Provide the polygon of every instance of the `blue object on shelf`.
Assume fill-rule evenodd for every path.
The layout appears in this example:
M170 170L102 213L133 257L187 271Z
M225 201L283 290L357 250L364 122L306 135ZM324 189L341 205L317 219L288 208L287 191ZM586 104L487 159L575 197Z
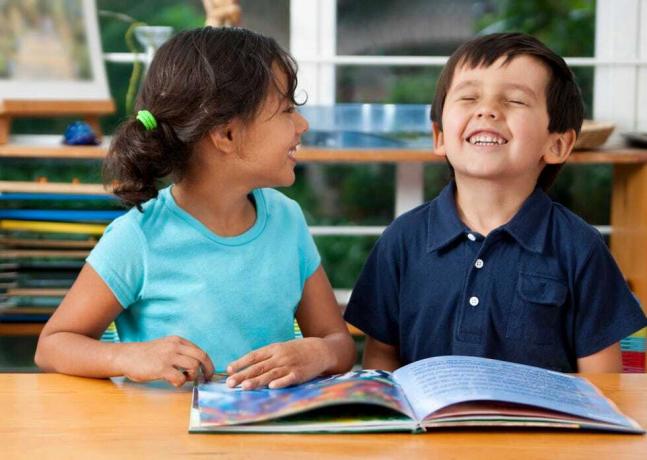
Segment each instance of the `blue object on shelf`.
M420 104L373 104L339 103L332 105L307 105L299 107L299 111L308 121L311 129L302 136L303 145L333 148L432 148L430 113L430 105Z
M92 129L86 122L80 121L75 121L68 125L65 130L63 143L67 145L97 145L100 143Z

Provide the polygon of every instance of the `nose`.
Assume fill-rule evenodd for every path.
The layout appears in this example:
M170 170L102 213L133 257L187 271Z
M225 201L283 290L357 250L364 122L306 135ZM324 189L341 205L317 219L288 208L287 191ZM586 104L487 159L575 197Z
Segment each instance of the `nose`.
M294 113L296 118L295 123L298 132L301 134L305 132L309 129L309 124L307 120L300 112L296 111Z
M483 99L477 108L476 117L480 119L486 118L493 119L498 119L501 117L501 113L497 103L493 101Z

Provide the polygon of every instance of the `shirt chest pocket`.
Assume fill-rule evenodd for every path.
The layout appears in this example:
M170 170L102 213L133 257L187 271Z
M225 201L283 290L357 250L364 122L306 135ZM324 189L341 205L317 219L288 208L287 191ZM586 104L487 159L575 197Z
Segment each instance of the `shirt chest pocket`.
M564 282L557 278L549 275L520 272L518 279L506 333L507 338L523 340L536 345L549 345L557 343L562 334L561 321L563 313L563 307L568 294L568 290Z

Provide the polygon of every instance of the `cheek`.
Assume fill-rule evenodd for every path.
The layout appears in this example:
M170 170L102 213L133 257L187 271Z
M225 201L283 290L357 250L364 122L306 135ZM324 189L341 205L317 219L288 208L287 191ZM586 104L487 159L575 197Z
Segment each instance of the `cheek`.
M443 114L443 131L447 142L450 142L454 140L462 140L462 134L466 121L466 117L459 111L450 109Z
M547 126L544 133L543 129L538 131L537 127L542 125L542 120L534 119L536 120L530 120L527 119L523 120L519 120L512 129L518 139L523 139L525 144L534 145L538 146L544 143L548 134Z

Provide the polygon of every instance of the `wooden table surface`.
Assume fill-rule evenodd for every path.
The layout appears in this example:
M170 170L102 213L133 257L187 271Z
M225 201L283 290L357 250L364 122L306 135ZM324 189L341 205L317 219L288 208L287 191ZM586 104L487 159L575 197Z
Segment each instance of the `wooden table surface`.
M189 387L178 390L164 384L143 385L120 381L86 379L52 374L0 374L0 459L25 458L242 458L270 460L282 460L308 457L314 459L366 458L378 459L447 458L540 459L647 459L647 436L585 432L496 430L492 431L438 431L421 434L323 434L319 435L191 434L187 433L191 392ZM602 374L588 377L628 415L647 428L647 374Z

